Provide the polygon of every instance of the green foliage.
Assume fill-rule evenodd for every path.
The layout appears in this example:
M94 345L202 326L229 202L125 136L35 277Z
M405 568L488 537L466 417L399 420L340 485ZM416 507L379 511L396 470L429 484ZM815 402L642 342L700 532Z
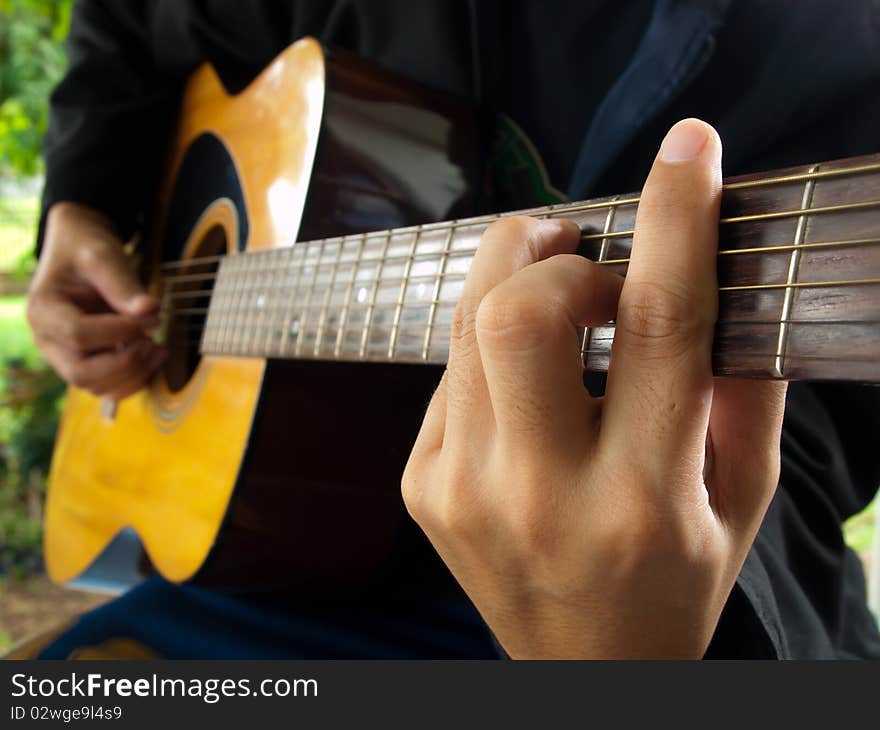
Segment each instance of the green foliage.
M0 409L0 574L27 572L38 568L40 563L42 531L42 506L45 495L45 482L60 414L64 385L45 365L32 369L17 362L6 366L4 397L5 401Z
M33 253L37 221L39 212L39 200L35 197L21 197L19 198L0 198L0 273L10 273L23 277L31 273L36 265ZM0 361L2 361L2 351L0 351Z
M855 552L864 553L870 551L874 543L877 526L877 514L879 497L862 512L848 520L844 526L844 533L846 542Z
M24 319L24 298L0 299L0 440L0 574L22 575L38 568L40 564L42 533L42 507L47 473L65 385L46 366L33 344L29 329Z
M60 78L65 68L65 57L63 43L69 28L72 0L0 0L0 175L32 176L41 170L40 151L48 120L48 100L51 90Z
M25 300L24 296L0 298L0 404L5 400L6 382L4 376L4 372L6 364L13 361L19 361L32 368L38 368L43 362L42 358L34 343L30 329L25 319Z

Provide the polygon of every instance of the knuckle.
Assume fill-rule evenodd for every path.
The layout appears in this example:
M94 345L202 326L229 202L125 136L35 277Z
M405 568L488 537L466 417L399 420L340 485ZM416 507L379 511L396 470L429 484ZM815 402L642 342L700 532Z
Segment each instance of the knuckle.
M456 304L453 315L450 332L451 343L454 345L459 345L473 341L475 338L476 320L476 313L477 309L472 301L463 299Z
M482 301L477 310L475 324L478 342L496 346L502 343L506 349L521 350L530 350L542 343L550 320L547 304L533 297L519 293L511 295L502 286L489 293Z
M519 240L531 238L536 223L535 219L529 217L524 215L514 215L500 218L489 225L484 233L484 238L504 240Z
M491 223L484 233L482 240L502 243L505 251L509 251L516 259L522 261L522 253L527 253L527 261L538 261L541 257L538 232L541 224L537 219L522 215L504 216Z
M422 501L429 502L425 509L425 521L436 532L449 541L469 542L474 535L479 533L482 522L480 505L475 496L474 481L467 468L457 463L447 463L443 471L444 475L439 484L432 485L432 499Z
M78 388L84 389L90 384L85 369L80 363L74 362L68 362L63 367L64 372L63 374L68 383Z
M37 296L35 292L31 292L31 293L27 300L25 308L25 315L28 323L32 330L36 333L38 328L37 324L38 318L38 306L36 298Z
M684 348L696 341L709 323L703 307L696 306L681 290L667 283L641 282L626 288L621 298L616 324L617 328L639 341L642 347L651 342L663 348L663 352L669 353L669 348L678 342Z
M401 480L401 493L404 504L409 514L418 524L422 524L422 503L421 496L424 490L424 485L421 479L422 473L421 464L415 459L411 457L406 464Z
M437 499L426 517L426 522L431 525L434 531L443 535L445 540L455 542L467 542L477 531L477 525L476 512L470 500L463 498L460 490L447 487Z
M75 260L80 268L87 270L98 264L102 263L115 254L116 250L111 242L105 240L100 238L84 240L78 248L75 254Z
M705 520L705 509L697 502L670 494L670 482L658 483L634 476L629 483L635 486L631 497L625 499L605 516L602 528L597 537L608 560L617 560L634 568L662 564L685 564L695 569L715 564L717 557L712 530Z
M141 350L138 346L130 346L121 351L119 358L119 369L133 373L141 367L145 367L144 357Z
M64 338L74 349L81 350L86 350L89 346L89 342L88 333L82 322L76 319L71 319L62 323L63 333Z
M87 269L91 267L99 258L99 253L98 248L100 244L90 242L89 244L80 246L77 250L75 256L76 263L82 268Z
M521 497L510 501L507 509L506 520L507 529L514 543L527 554L535 556L550 556L555 554L560 538L558 527L558 521L547 507L543 499L539 499L535 496Z

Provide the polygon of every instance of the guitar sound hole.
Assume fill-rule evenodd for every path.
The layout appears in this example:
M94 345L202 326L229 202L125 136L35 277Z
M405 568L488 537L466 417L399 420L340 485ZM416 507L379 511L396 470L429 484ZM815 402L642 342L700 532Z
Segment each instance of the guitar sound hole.
M220 256L227 254L227 240L225 230L219 225L210 228L197 246L187 265L176 268L166 275L164 283L168 308L165 343L169 350L169 357L163 369L169 389L173 392L181 390L191 379L201 359L199 348Z

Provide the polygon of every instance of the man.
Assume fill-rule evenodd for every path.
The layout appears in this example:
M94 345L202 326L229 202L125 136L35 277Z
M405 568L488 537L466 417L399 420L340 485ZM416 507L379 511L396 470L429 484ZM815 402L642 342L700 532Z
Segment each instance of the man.
M880 655L880 637L864 603L864 583L856 557L843 546L839 523L868 503L880 479L880 468L868 449L879 424L877 390L847 386L792 386L782 439L780 488L776 493L784 386L712 379L708 361L716 300L714 266L722 142L711 126L681 117L700 116L712 122L724 140L728 174L871 152L880 78L873 3L855 2L828 11L822 3L690 2L679 0L568 3L488 2L183 3L161 0L120 4L87 0L77 5L70 40L71 69L53 97L40 261L28 312L39 344L62 377L97 394L120 400L143 386L165 356L146 336L157 306L130 275L120 247L146 205L183 77L201 61L210 60L232 90L241 87L290 41L307 34L512 115L538 143L554 181L578 198L639 188L650 164L626 283L574 256L576 231L564 225L516 219L494 226L485 234L458 307L447 373L427 412L402 483L406 504L474 605L443 572L412 590L403 575L354 607L224 596L155 580L82 620L40 655L57 658L112 636L134 637L166 656L491 656L494 652L485 623L512 657ZM619 323L613 363L602 404L584 393L570 331L576 324L612 318ZM202 631L180 638L180 626L198 614ZM106 303L108 313L88 314L95 302Z

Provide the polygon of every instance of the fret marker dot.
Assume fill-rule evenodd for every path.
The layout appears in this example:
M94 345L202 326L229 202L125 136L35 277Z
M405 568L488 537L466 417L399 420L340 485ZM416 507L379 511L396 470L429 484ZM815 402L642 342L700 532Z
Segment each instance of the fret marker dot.
M296 336L299 334L300 328L300 324L298 319L296 319L291 322L290 329L291 335Z
M421 299L425 298L427 288L424 283L419 283L417 290L417 299Z
M368 295L366 287L362 287L358 290L357 299L358 303L364 303L366 300Z
M259 294L256 300L256 306L259 310L263 308L265 304L266 298L264 294Z

